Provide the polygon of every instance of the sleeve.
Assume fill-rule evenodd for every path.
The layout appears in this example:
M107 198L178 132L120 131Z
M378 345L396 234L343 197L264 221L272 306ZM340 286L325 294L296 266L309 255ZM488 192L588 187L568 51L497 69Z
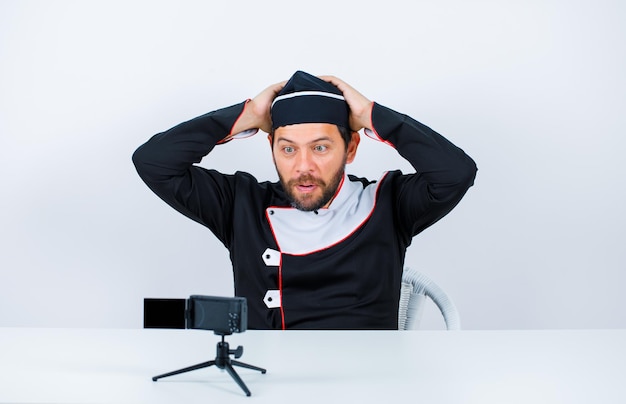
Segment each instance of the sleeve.
M228 107L213 111L178 125L164 132L155 135L133 153L132 160L140 177L153 192L169 205L184 215L208 227L226 246L230 237L230 222L232 205L234 177L203 168L195 165L218 144L233 138L231 131L248 101Z
M395 148L416 170L415 174L393 176L396 201L396 212L397 222L403 226L406 238L411 238L443 217L455 207L473 184L477 171L476 163L464 151L430 128L408 116L374 103L372 114L372 130L365 130L366 134Z

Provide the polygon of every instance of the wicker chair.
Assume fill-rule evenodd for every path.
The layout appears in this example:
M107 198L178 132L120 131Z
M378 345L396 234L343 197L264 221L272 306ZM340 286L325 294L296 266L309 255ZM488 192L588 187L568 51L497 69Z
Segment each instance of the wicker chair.
M398 329L403 330L407 330L418 329L423 312L427 297L431 299L436 305L443 315L447 330L460 330L461 326L459 314L455 305L448 295L433 281L423 274L406 266L403 273L400 306L398 314Z

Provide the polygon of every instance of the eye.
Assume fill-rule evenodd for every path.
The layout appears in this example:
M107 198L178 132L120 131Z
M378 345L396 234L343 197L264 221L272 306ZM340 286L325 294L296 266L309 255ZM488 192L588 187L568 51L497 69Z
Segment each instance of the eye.
M315 145L314 148L315 151L318 152L325 152L328 148L328 146L324 145Z
M291 154L295 152L295 148L291 146L287 146L283 147L283 152L286 154Z

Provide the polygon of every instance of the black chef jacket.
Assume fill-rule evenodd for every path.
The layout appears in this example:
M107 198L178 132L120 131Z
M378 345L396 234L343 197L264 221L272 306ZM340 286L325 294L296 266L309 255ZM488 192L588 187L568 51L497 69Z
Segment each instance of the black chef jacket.
M345 174L337 194L328 208L307 212L292 208L280 183L259 181L249 173L239 172L229 175L195 165L229 135L236 121L246 106L245 102L196 117L156 135L134 152L133 160L141 179L162 199L181 213L209 228L230 252L236 296L246 296L248 304L248 327L252 329L397 329L397 314L405 252L413 237L447 214L459 201L473 183L476 172L475 162L461 150L436 132L407 116L375 103L372 112L372 130L365 130L367 134L393 147L412 164L417 173L387 172L377 182Z

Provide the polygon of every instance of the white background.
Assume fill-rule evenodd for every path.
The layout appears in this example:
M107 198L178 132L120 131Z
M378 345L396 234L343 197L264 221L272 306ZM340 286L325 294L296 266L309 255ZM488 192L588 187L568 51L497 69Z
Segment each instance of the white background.
M87 327L141 327L143 297L186 297L191 294L232 295L232 282L227 251L208 230L178 214L153 195L136 175L130 159L133 150L155 133L198 115L251 98L268 85L289 78L295 70L339 76L372 99L415 118L448 137L475 159L480 170L475 185L452 213L413 240L406 261L438 282L457 302L465 329L626 328L625 221L626 46L625 7L621 1L459 1L241 1L0 1L0 326ZM262 180L276 177L264 135L220 146L201 164L228 172L248 170ZM387 169L412 170L391 148L364 138L349 172L374 179ZM442 326L434 311L424 319L425 329Z

